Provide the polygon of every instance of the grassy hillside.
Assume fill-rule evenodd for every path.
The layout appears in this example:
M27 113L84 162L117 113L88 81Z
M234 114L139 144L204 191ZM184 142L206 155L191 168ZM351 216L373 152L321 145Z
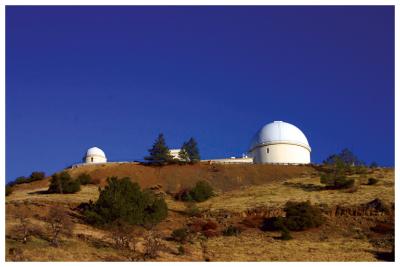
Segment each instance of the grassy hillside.
M394 169L377 169L365 174L352 176L356 181L357 191L335 190L323 190L319 180L319 174L314 168L306 166L232 165L213 165L201 164L181 166L175 165L160 168L131 164L108 164L106 165L87 166L68 170L74 178L85 171L95 178L101 186L105 184L105 178L109 176L127 176L140 183L142 187L150 187L157 184L162 185L163 190L173 192L192 185L199 180L208 180L217 191L217 196L198 204L201 214L197 217L191 217L186 214L187 204L173 199L170 194L165 197L169 209L168 218L151 230L159 235L162 248L156 257L151 261L375 261L384 259L379 255L385 255L390 252L392 241L393 213L360 214L343 216L327 215L329 219L322 227L305 231L292 233L293 240L286 241L278 240L280 232L263 232L255 224L267 214L247 213L245 211L261 209L280 209L289 200L309 200L313 203L330 207L339 206L357 208L377 198L381 199L390 207L394 202ZM6 260L51 261L128 261L133 260L126 252L114 246L109 230L86 225L76 208L80 203L98 199L98 185L84 185L79 193L67 195L57 194L42 194L48 188L48 179L27 184L17 185L11 195L6 197ZM13 228L19 225L19 221L16 217L22 207L27 207L29 211L29 222L46 232L47 227L43 218L54 205L66 207L74 223L74 229L71 236L62 238L62 244L58 247L51 246L44 235L35 236L25 245L13 237ZM215 237L204 238L196 234L189 242L182 244L169 240L173 230L196 223L202 220L210 220L216 223ZM139 227L136 242L138 251L144 251L149 230ZM229 225L238 225L243 231L239 236L224 236L219 233ZM379 224L384 224L386 231L378 232L370 230ZM371 177L378 179L378 183L374 185L366 185L366 180ZM185 251L183 254L178 251L179 246L183 246Z

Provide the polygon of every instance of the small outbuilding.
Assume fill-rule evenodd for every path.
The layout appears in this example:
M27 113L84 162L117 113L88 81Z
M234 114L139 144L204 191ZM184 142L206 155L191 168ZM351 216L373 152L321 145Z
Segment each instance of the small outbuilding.
M275 121L265 125L256 133L252 140L249 151L249 155L253 158L253 163L291 164L306 164L310 163L311 148L306 137L301 130L292 124L281 121Z

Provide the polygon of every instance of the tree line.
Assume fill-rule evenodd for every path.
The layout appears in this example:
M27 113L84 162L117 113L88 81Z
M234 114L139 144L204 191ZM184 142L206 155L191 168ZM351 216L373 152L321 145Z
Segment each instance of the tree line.
M147 163L152 164L159 165L163 165L173 163L195 163L200 161L200 154L196 140L192 137L187 141L184 142L180 149L179 154L179 158L175 159L171 154L170 150L166 143L163 133L160 133L154 143L152 147L148 150L149 154L148 156L144 157Z

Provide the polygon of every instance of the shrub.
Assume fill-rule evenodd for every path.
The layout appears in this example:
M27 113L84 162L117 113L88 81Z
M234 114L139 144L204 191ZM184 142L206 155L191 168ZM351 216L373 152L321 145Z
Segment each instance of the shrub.
M191 201L202 202L208 199L213 196L214 196L214 192L213 189L210 184L206 181L198 181L195 186L191 189L186 188L182 189L174 195L175 200L186 201Z
M34 171L36 172L32 172L28 180L29 180L29 182L40 180L44 179L45 177L45 172L44 172Z
M378 183L379 180L374 178L369 178L368 181L367 185L373 185L377 183Z
M53 175L50 181L50 185L48 191L50 193L56 193L67 194L74 193L80 191L80 185L79 181L75 180L72 180L71 176L66 172L62 172Z
M48 224L49 233L51 242L53 246L58 246L61 235L70 236L72 235L73 225L72 221L69 217L67 213L63 208L54 206L50 210L45 219Z
M209 183L205 181L198 181L195 186L191 189L190 194L193 200L200 202L204 201L215 195L214 194L213 189Z
M23 176L16 178L15 183L18 184L26 183L28 178L27 178Z
M144 245L145 250L144 253L144 259L153 259L157 257L159 252L163 247L163 246L161 242L161 238L155 233L151 231L150 231L146 237L145 236Z
M289 230L285 227L283 229L282 227L280 239L283 240L290 240L294 238L291 235Z
M185 243L183 242L187 241L189 234L189 232L187 228L178 228L180 229L176 229L172 232L171 237L174 240L178 242Z
M80 174L77 179L80 183L82 185L92 184L93 183L92 179L90 175L86 173L82 173L84 174Z
M168 208L163 198L156 197L151 191L141 191L140 186L136 183L132 183L129 178L116 179L117 177L106 178L108 184L104 189L100 191L100 196L96 202L85 209L84 214L89 223L99 225L112 223L116 220L120 220L130 224L136 224L151 227L167 217Z
M185 253L185 247L184 249L183 245L179 245L178 248L178 254L180 255L184 255Z
M201 232L203 228L203 225L206 223L202 220L195 220L194 222L189 225L189 228L191 232L196 233Z
M329 173L321 176L320 181L323 185L324 184L327 189L342 189L351 188L354 184L354 179L350 179L346 178L347 177L341 174Z
M379 212L388 212L390 211L390 207L381 200L378 198L375 199L365 204L363 204L366 208L371 209L373 209Z
M218 226L219 225L215 222L211 220L207 220L207 221L199 219L198 219L189 225L190 231L194 233L200 232L207 236L206 232L208 232L210 235L215 236L219 234L217 230Z
M279 217L275 217L265 218L262 224L261 229L263 231L275 231L282 230L285 226L285 218L284 218L280 216Z
M13 190L11 186L7 185L6 184L5 193L6 196L12 195L11 194Z
M28 177L21 176L17 178L13 181L9 182L7 185L11 186L11 187L18 184L30 183L31 182L44 179L45 178L45 174L44 172L34 171L36 172L32 172L30 176Z
M190 192L191 190L187 188L184 188L177 192L174 196L175 199L181 201L193 201L192 196L191 197Z
M191 217L196 217L200 215L201 213L201 212L195 203L191 202L190 201L185 210L185 214Z
M83 214L85 218L85 220L88 224L97 225L102 225L106 224L106 222L101 215L94 211L89 209L90 210L85 210L84 209Z
M218 231L210 229L206 230L205 230L202 232L205 237L208 238L216 237L220 235L220 233Z
M225 229L223 231L223 235L226 236L237 236L241 233L241 229L235 226L231 225L229 226Z
M208 230L213 230L217 229L218 225L217 223L211 220L207 220L205 223L204 225L203 223L202 229L203 231Z
M286 212L286 216L284 221L284 225L290 230L297 231L305 230L311 228L318 227L323 224L324 220L321 212L319 208L311 205L309 201L305 202L290 202L290 201L286 203L284 210Z
M371 231L382 234L394 234L394 224L392 223L377 223L376 225L370 228Z
M20 241L24 244L28 242L33 234L34 230L33 226L30 220L30 212L29 208L25 205L21 205L17 210L14 216L17 221L17 224L11 229L12 235L14 238Z
M114 242L115 247L119 249L126 249L130 250L132 244L133 246L133 250L135 250L136 246L134 230L133 226L129 225L124 222L116 221L111 226L109 234L109 238L113 240Z

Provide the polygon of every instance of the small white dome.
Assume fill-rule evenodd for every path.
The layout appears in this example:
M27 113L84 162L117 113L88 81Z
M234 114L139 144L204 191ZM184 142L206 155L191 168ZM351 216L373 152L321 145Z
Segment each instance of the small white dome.
M96 147L92 147L87 150L86 157L95 156L106 157L105 154L100 148Z
M260 129L255 135L252 140L250 147L250 151L254 149L255 147L268 144L285 143L299 145L307 148L311 153L311 149L309 145L308 141L306 137L301 130L292 124L281 121L274 121L274 122L267 124Z

